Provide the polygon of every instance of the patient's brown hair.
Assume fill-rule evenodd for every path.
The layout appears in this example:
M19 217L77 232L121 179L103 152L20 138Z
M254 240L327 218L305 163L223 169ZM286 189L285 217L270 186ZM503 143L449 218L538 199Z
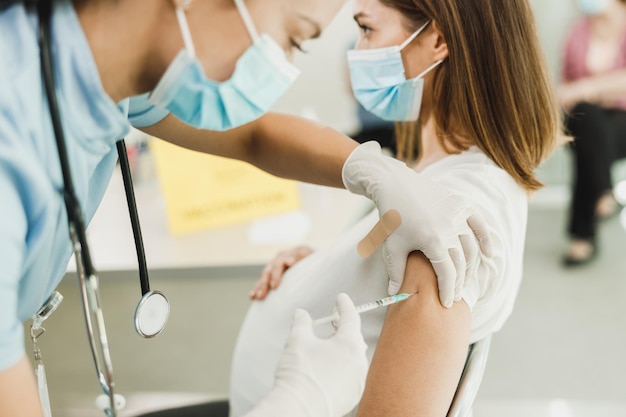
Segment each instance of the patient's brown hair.
M457 150L464 150L473 143L530 192L543 186L535 177L534 170L553 150L558 138L562 136L561 114L555 99L553 87L538 40L532 10L527 0L380 0L382 4L400 11L406 19L408 30L412 32L429 20L435 21L447 42L449 57L433 73L433 113L439 137ZM417 141L417 122L397 123L398 158L411 160Z

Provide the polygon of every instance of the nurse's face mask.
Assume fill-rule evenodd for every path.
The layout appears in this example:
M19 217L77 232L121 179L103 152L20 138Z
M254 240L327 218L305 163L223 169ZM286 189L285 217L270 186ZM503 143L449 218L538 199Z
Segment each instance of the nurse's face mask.
M418 119L421 107L424 84L424 76L443 61L437 61L423 72L414 78L407 80L401 53L403 49L419 35L430 22L427 22L400 45L390 47L348 51L348 60L352 87L355 97L364 108L375 115L385 120L392 121L414 121Z
M288 89L299 75L299 70L289 62L283 49L267 34L258 34L243 0L235 0L236 5L253 43L238 60L233 74L229 80L222 82L217 82L207 78L200 62L196 56L184 10L180 7L175 10L185 46L170 65L154 90L149 97L149 101L155 105L169 110L173 115L185 123L198 128L220 131L229 130L250 122L265 114Z

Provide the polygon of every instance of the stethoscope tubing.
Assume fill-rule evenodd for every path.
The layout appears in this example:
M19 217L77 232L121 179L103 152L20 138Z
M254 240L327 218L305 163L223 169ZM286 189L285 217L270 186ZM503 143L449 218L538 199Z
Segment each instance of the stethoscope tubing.
M112 370L112 364L98 287L98 276L92 261L87 240L84 217L75 191L56 92L50 40L51 36L50 24L53 0L37 1L39 20L38 38L40 49L40 59L44 90L47 98L52 126L56 142L63 182L62 192L65 205L72 248L76 259L80 290L91 351L100 385L109 398L109 407L105 407L104 412L110 417L117 415ZM124 139L120 139L116 144L125 190L137 256L142 294L142 298L135 313L136 329L139 334L146 338L154 337L162 331L169 315L169 302L161 292L150 290L147 265L129 161ZM164 301L165 308L162 312L162 323L158 329L148 326L148 334L141 324L140 315L143 306L149 303L149 299L159 301ZM100 342L100 351L96 345L96 337ZM95 327L92 321L92 316L95 321Z
M138 265L142 295L144 295L150 292L150 288L147 263L140 224L131 172L125 142L123 139L116 143L125 191L126 198L130 216L138 262Z
M52 5L52 1L38 1L38 7L42 17L39 28L40 57L43 76L44 86L50 111L50 115L58 151L64 185L63 192L69 227L74 229L81 247L81 254L85 275L90 276L95 274L95 269L92 262L86 237L86 230L83 217L73 183L61 120L60 113L55 91L52 58L50 43L46 40L50 39L50 27L49 23Z
M85 317L85 321L88 332L88 338L100 385L110 398L110 408L106 411L109 416L116 416L116 411L114 401L114 386L111 360L97 286L98 282L97 275L92 263L86 236L86 230L83 217L73 184L58 103L56 97L50 40L50 22L52 5L52 1L38 1L37 5L39 14L39 26L38 39L40 47L40 56L44 87L49 107L51 120L57 146L63 179L63 194L68 220L68 227L76 260ZM101 358L98 357L93 324L90 319L92 312L95 316L98 335L101 345ZM104 360L104 369L100 368L100 359Z

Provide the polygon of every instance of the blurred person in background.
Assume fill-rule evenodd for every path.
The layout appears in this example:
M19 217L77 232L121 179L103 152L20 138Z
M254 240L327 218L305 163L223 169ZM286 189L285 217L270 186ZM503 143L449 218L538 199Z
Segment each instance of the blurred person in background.
M597 221L617 212L617 204L612 194L611 167L616 160L626 157L626 0L578 0L578 5L584 16L574 24L566 40L562 73L562 83L559 89L559 99L567 115L567 128L573 139L571 146L574 158L573 169L572 196L569 211L569 227L570 245L563 259L564 266L578 266L591 261L597 253Z

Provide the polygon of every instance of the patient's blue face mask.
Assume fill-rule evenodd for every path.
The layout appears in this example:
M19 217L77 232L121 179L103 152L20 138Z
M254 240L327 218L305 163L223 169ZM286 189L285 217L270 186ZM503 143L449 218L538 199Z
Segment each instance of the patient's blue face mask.
M578 0L579 7L582 12L588 15L596 15L600 14L606 10L609 4L609 0Z
M269 110L273 105L288 89L299 75L299 70L289 62L283 49L267 34L258 35L247 9L241 0L234 0L239 12L252 39L253 43L238 60L233 74L230 79L224 82L217 82L207 78L200 62L196 56L187 21L182 8L177 8L176 14L186 48L181 51L170 65L149 98L152 104L166 109L183 122L198 128L220 131L232 129L257 119Z
M443 61L438 61L416 77L407 81L401 51L423 31L429 23L428 22L415 32L401 45L383 48L348 51L348 60L350 71L352 88L355 97L366 110L385 120L392 121L413 121L418 119L421 107L424 82L424 76Z

